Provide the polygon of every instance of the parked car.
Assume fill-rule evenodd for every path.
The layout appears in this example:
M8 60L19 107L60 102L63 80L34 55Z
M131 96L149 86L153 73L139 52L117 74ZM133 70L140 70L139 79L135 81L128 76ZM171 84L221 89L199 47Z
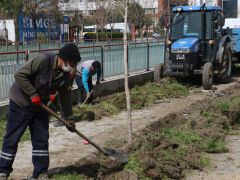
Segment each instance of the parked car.
M153 33L152 36L152 38L156 39L160 39L161 37L159 33Z

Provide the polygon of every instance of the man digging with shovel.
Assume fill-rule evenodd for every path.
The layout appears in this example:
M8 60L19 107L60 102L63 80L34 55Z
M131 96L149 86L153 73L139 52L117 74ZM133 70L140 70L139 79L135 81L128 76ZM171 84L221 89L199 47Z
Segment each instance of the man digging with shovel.
M68 124L67 128L72 132L75 128L75 121L73 121L74 117L72 112L71 95L71 89L72 81L70 77L70 73L81 59L78 48L73 44L68 44L61 48L58 54L46 53L40 53L25 64L15 73L15 81L11 87L9 92L10 100L7 125L2 147L2 151L0 155L0 180L6 180L12 171L12 165L17 152L18 143L26 128L29 127L32 143L32 160L34 168L32 176L28 179L47 179L47 172L49 165L49 153L48 149L49 129L49 116L47 111L42 109L43 104L45 104L49 101L49 97L54 102L54 93L59 92L60 107L64 118L67 119Z
M80 102L83 103L84 101L84 104L86 99L87 101L87 103L93 103L93 92L92 76L96 74L97 74L96 86L100 84L101 72L101 65L99 61L91 60L87 60L80 64L80 62L77 66L77 70L75 80L77 84L80 91L81 91L81 95Z

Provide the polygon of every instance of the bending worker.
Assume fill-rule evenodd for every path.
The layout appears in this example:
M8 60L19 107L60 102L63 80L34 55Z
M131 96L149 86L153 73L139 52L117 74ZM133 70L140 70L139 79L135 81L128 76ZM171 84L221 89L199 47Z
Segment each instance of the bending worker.
M70 73L81 59L78 48L73 44L68 44L61 48L58 54L50 53L40 53L22 66L15 74L15 81L10 89L10 100L7 125L2 147L2 151L0 155L0 180L6 180L12 171L12 167L17 151L18 143L26 128L29 127L32 143L32 161L34 168L32 176L30 179L45 178L49 165L49 152L48 148L49 146L48 142L49 136L49 114L40 108L41 103L47 104L48 100L54 101L54 95L58 90L59 94L60 106L63 115L74 128L76 123L71 119L74 119L72 110L71 97L71 89L72 81L70 78ZM73 129L68 127L68 130L73 131Z
M101 72L101 65L99 61L92 60L88 60L84 62L80 64L80 62L77 66L77 70L75 78L75 80L81 93L80 101L81 103L84 102L85 99L88 98L87 102L89 103L93 103L93 93L90 94L90 93L93 89L92 78L93 75L97 74L96 86L100 84Z

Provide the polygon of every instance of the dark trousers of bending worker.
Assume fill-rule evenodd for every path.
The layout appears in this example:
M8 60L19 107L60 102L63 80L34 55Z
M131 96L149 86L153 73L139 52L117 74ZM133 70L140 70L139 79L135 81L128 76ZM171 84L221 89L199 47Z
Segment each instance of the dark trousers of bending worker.
M87 93L82 82L82 76L78 75L76 75L75 80L77 84L78 88L79 89L81 94L80 99L80 103L83 103L85 100L87 96ZM93 88L92 79L92 77L89 77L88 80L89 91L91 92ZM87 103L93 103L93 92L90 96L90 98L88 98Z
M36 112L32 112L20 107L15 103L11 100L10 100L8 116L7 129L6 135L4 137L2 151L0 155L0 171L8 175L12 172L12 165L14 161L17 151L18 143L21 137L25 131L28 126L31 134L32 144L33 149L32 150L32 160L34 167L33 178L37 178L39 174L46 172L48 170L49 162L49 154L48 147L49 131L48 133L49 126L48 121L49 117L48 113L44 111Z

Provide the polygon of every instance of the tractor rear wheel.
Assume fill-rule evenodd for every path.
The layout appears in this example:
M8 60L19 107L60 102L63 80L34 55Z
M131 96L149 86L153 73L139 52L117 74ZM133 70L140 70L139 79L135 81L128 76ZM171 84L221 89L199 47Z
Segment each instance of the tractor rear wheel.
M231 81L232 69L232 56L229 42L225 47L225 48L222 54L222 61L221 63L217 65L218 74L216 78L217 82L222 83L229 83Z
M204 89L207 90L212 89L213 81L213 67L212 63L207 62L207 63L204 64L202 74L202 84Z

